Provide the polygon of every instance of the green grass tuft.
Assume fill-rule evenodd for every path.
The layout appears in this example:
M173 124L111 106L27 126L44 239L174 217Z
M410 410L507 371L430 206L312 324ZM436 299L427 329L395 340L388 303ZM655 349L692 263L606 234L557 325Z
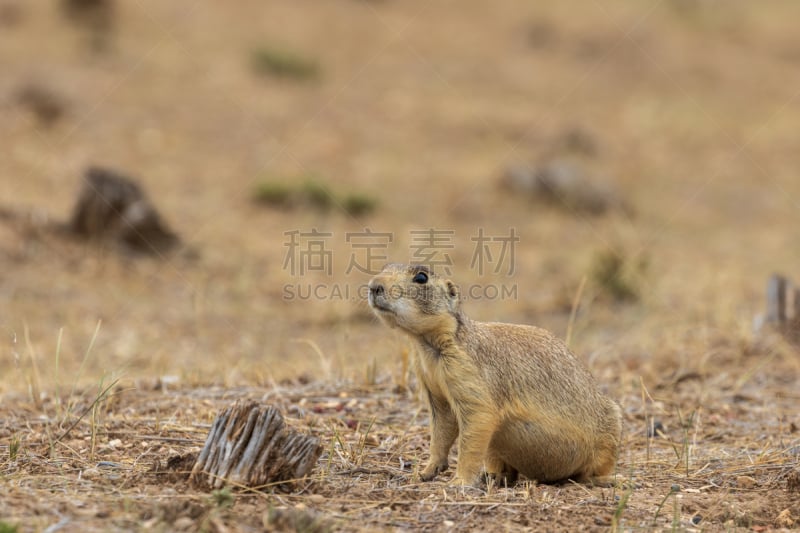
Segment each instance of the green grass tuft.
M592 260L589 276L594 285L604 293L608 295L616 301L637 301L640 296L640 279L647 267L646 261L640 260L634 265L620 252L611 249L607 249L596 253Z
M20 440L18 436L15 435L11 437L9 447L8 446L9 452L9 460L12 462L16 461L20 450Z
M253 52L252 63L254 71L261 75L278 77L303 81L312 81L320 78L320 67L316 61L299 55L288 50L270 47L261 47Z
M339 208L349 215L355 217L365 216L375 211L379 203L374 197L358 192L352 192L342 196L325 183L312 174L302 176L270 178L257 184L253 192L253 199L256 203L270 207L291 209L303 207L325 212L333 208Z
M228 508L234 505L235 498L233 493L229 487L226 487L221 489L212 491L211 494L211 500L216 507L222 509Z
M377 207L378 203L375 198L359 193L351 193L343 198L342 203L344 210L349 214L356 217L366 215L374 212Z
M4 521L0 521L0 533L17 533L19 528L15 525L10 524Z
M256 186L254 194L254 200L259 203L275 207L291 207L294 202L294 192L290 186L284 183L270 182L261 182Z
M327 187L314 177L309 177L304 183L301 191L305 200L313 207L320 210L328 210L334 205L334 197Z

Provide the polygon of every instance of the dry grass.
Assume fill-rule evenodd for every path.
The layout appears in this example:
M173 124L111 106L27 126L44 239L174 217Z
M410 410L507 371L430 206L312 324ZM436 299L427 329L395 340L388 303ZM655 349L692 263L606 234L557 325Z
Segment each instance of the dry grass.
M0 476L6 489L0 504L2 520L23 530L37 530L57 523L69 530L146 529L250 530L272 522L300 531L348 530L365 531L388 528L435 530L450 527L502 530L523 526L538 529L607 528L767 528L782 525L779 514L798 517L797 463L800 436L793 421L798 392L777 383L738 386L734 376L703 376L693 369L657 383L652 392L637 384L633 373L624 376L612 391L625 407L625 435L616 488L599 488L568 484L548 487L523 481L513 487L461 488L447 484L448 473L436 482L420 483L415 476L427 453L426 415L412 393L386 379L372 386L341 382L288 383L266 388L199 387L171 389L165 385L115 389L92 408L99 396L96 388L75 393L70 412L51 400L38 407L19 397L11 397L12 410L2 409L1 439L15 444L1 446ZM237 490L209 493L191 488L185 479L216 412L238 398L250 398L281 407L291 427L318 435L326 446L313 475L288 486L264 487L262 491ZM646 437L653 420L661 428L653 438ZM75 418L90 411L92 416L74 424Z
M526 526L540 530L798 528L798 349L752 332L752 319L762 308L766 276L800 264L794 228L800 200L797 89L800 84L796 30L800 4L729 1L723 9L694 0L569 2L352 2L344 0L217 3L118 2L107 48L88 51L85 38L47 2L5 2L0 30L0 138L7 140L0 163L0 528L26 530L249 530L270 520L273 528L358 530L471 527L494 531ZM522 485L483 492L415 482L414 471L427 454L426 412L408 391L406 339L377 325L356 290L369 276L347 268L353 248L346 234L369 228L395 236L384 255L405 262L413 252L410 230L454 230L453 272L460 285L514 285L516 299L468 299L465 309L476 319L534 323L568 338L626 414L618 488ZM319 434L328 447L312 478L266 491L205 493L190 489L166 461L198 450L216 410L242 396L280 405L292 426ZM139 261L57 236L48 223L66 220L85 166L105 164L137 176L189 249L181 254ZM632 210L595 217L534 204L499 187L503 168L562 155L579 159L592 175L605 176L621 191ZM251 200L261 176L324 176L327 191L311 191L326 209L266 209ZM286 231L331 231L332 275L314 272L298 277L284 269ZM253 73L252 52L267 41L311 59L321 74L309 84ZM513 275L470 268L478 228L493 236L520 235ZM597 255L623 258L635 272L636 301L614 302L590 278ZM47 86L68 106L47 128L15 95L31 82ZM347 191L369 191L380 207L362 220L347 213L364 202ZM314 298L287 298L287 288L324 287ZM664 433L647 439L648 425Z

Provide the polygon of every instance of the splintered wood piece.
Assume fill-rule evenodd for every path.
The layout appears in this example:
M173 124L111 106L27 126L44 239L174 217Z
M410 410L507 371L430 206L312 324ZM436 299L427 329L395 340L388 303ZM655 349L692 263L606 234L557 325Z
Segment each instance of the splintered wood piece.
M795 321L800 321L800 288L795 288L792 293L793 299L793 315Z
M302 478L311 471L322 451L322 447L318 438L312 436L299 434L286 427L282 416L278 410L271 406L264 406L252 401L237 401L219 413L213 423L205 444L196 461L190 476L191 482L217 489L229 483L240 486L255 487Z
M140 186L130 178L109 170L93 167L87 170L82 188L77 199L69 225L70 230L79 236L90 239L114 241L125 249L137 252L153 254L166 251L178 244L179 239L166 225Z
M788 278L778 274L773 274L768 280L766 292L766 317L765 322L778 332L789 342L795 344L800 344L800 288L796 287Z
M768 280L766 294L767 302L766 319L767 323L775 325L783 325L786 321L787 316L786 303L786 291L788 284L786 278L774 273Z

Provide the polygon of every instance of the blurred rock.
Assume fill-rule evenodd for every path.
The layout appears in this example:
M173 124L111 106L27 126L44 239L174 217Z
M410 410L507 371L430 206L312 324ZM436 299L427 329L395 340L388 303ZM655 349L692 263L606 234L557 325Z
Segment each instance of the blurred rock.
M545 19L538 19L529 23L527 30L527 40L529 45L535 49L544 49L551 48L558 40L558 32L556 26L552 21Z
M44 126L49 127L55 124L65 113L67 107L66 100L52 89L39 82L29 82L23 86L17 91L16 100L20 105L30 111L35 117L38 123Z
M574 126L566 129L562 132L557 140L557 147L569 153L573 153L585 156L593 157L597 155L599 150L597 141L592 133L585 129L579 126Z
M61 0L61 9L65 16L77 26L81 28L88 34L91 47L96 51L102 51L107 49L114 29L115 9L115 2L111 0Z
M24 13L22 5L16 2L0 2L0 27L10 28L18 26L22 21L24 17Z
M538 165L514 165L507 168L501 180L503 187L514 193L522 193L536 200L543 201L568 210L598 215L614 210L629 211L617 190L610 184L595 176L590 175L588 171L576 162L559 159L553 159Z
M68 226L71 232L81 237L89 239L115 242L126 250L140 253L155 254L166 252L178 245L180 240L166 225L139 185L130 178L106 169L91 167L86 173L83 187L80 192Z

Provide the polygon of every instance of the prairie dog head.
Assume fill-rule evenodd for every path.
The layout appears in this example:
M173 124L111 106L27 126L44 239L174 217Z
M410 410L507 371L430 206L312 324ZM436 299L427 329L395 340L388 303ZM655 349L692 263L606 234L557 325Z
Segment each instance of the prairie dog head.
M398 327L413 335L423 335L431 333L454 333L458 326L460 315L460 297L458 287L451 281L435 275L427 266L419 265L387 264L384 269L369 282L369 303L376 315L386 324L391 327Z

